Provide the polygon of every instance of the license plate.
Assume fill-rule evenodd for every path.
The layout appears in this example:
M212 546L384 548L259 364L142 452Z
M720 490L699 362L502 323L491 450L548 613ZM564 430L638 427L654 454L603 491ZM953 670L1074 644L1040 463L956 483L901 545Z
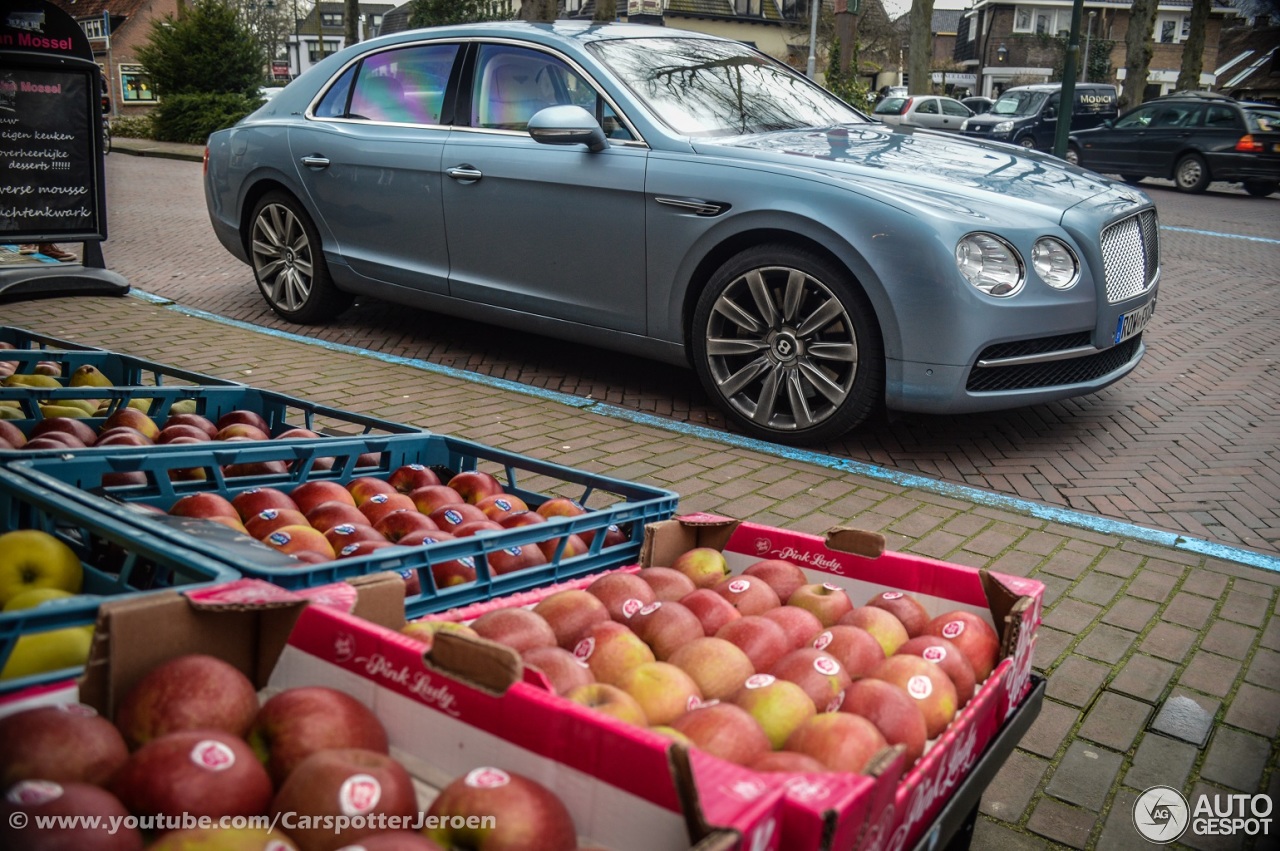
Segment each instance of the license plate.
M1156 299L1152 300L1140 308L1122 315L1118 320L1114 337L1114 342L1118 344L1141 332L1147 325L1155 311Z

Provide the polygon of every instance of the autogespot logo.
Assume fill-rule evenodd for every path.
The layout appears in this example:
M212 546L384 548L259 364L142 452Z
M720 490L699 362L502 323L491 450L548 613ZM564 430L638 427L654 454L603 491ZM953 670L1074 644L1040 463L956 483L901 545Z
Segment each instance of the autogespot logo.
M1178 790L1165 786L1157 786L1146 789L1135 801L1132 816L1135 827L1142 836L1153 843L1166 844L1179 839L1187 829L1189 822L1189 805L1185 798Z

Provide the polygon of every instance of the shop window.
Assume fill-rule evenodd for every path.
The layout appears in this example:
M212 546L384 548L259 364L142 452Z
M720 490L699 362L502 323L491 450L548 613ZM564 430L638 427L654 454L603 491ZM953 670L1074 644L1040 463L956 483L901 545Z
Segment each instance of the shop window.
M121 65L119 71L120 89L120 101L125 104L154 103L158 101L150 76L141 65Z

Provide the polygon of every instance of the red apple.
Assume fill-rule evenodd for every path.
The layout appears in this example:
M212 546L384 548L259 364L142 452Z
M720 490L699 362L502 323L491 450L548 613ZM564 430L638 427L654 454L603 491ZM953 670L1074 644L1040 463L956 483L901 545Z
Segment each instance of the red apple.
M130 445L145 446L154 444L154 440L135 428L123 426L116 426L109 428L100 428L95 446L114 445Z
M21 449L27 438L24 432L11 422L7 420L0 420L0 438L16 449Z
M229 500L218 494L210 492L202 492L184 495L178 498L168 510L169 515L198 518L206 518L220 516L234 518L238 521L240 517L239 513Z
M337 554L343 547L360 542L373 542L389 544L384 535L369 525L362 523L344 523L332 527L323 533Z
M903 625L910 639L922 634L930 618L926 610L913 596L901 591L891 590L874 595L865 605L884 609L894 615Z
M500 493L486 496L480 499L475 503L476 507L482 510L489 519L499 521L505 516L515 513L529 510L528 505L520 498L510 494Z
M52 780L24 780L8 788L4 797L0 799L0 847L24 851L141 851L144 844L142 835L137 826L129 823L130 813L113 793L96 785L78 782L56 782ZM47 819L50 825L37 828L37 823ZM97 827L85 822L96 818Z
M764 613L760 616L779 624L786 635L790 649L797 649L811 645L812 640L823 628L821 621L811 611L795 606L785 605Z
M755 718L745 710L731 703L715 703L693 708L671 721L671 727L689 739L696 747L722 759L742 765L747 765L772 750L769 739Z
M838 586L830 583L814 583L799 587L787 600L787 604L806 609L816 616L824 627L835 625L841 617L853 609L853 605L845 591Z
M416 511L416 507L412 499L405 495L398 492L394 492L390 494L380 493L369 495L362 504L358 505L358 509L365 517L367 522L375 527L382 518L395 511Z
M593 709L625 723L640 727L648 727L648 720L642 707L634 698L620 688L609 684L597 682L572 688L564 696L567 700Z
M746 679L743 684L731 697L731 702L748 712L758 723L774 749L781 749L793 731L817 712L812 700L800 686L793 682L777 678L770 674L755 674Z
M452 533L455 528L467 522L488 519L480 509L467 503L457 503L442 506L429 513L431 520L443 531Z
M324 533L304 524L282 526L272 531L260 540L268 546L290 555L297 555L301 553L313 553L327 560L333 559L336 554Z
M880 643L867 631L859 627L838 624L824 630L812 641L812 647L830 654L840 662L853 680L866 676L886 658Z
M486 553L485 557L493 574L501 575L548 563L546 558L537 544L529 544L505 547Z
M358 507L371 497L377 494L387 495L400 492L389 481L371 476L358 476L347 482L346 487Z
M306 428L295 427L287 429L276 435L273 439L278 441L280 440L303 439L317 439L325 437L322 434ZM316 463L313 469L330 469L332 466L332 459L315 459ZM329 461L327 465L321 466L320 461Z
M319 479L305 482L292 489L289 494L302 512L306 514L322 503L332 501L345 502L353 506L355 505L354 499L342 485L335 481Z
M74 435L67 432L57 431L49 431L38 437L32 437L25 443L23 449L29 451L48 450L81 449L87 446ZM113 441L105 445L117 445Z
M741 649L726 640L714 637L702 637L679 648L669 657L668 661L686 672L697 684L704 700L728 700L755 671L751 661Z
M890 745L903 745L907 767L913 766L923 753L927 738L927 728L924 716L915 700L901 686L879 679L866 678L854 682L846 691L840 711L853 713L868 719L874 724Z
M743 615L757 615L780 606L781 602L773 588L762 579L748 576L727 577L711 589L728 601Z
M707 547L697 547L682 553L674 559L670 567L690 578L697 588L711 588L729 575L728 566L722 553L718 549Z
M865 629L881 644L886 656L892 656L909 638L905 628L899 620L883 609L877 607L865 606L856 608L840 618L839 624L855 626Z
M660 600L641 608L630 620L629 624L636 634L652 648L657 660L665 660L681 646L706 635L702 625L695 614L680 602L664 602Z
M547 519L535 511L529 510L516 512L506 515L499 521L504 528L516 528L528 525L534 525L547 522Z
M571 533L567 539L555 538L536 543L548 563L555 560L559 550L559 560L564 561L584 554L589 550L589 545L582 537L575 533ZM562 548L561 541L565 541Z
M308 525L307 519L301 512L291 509L281 509L269 508L261 511L257 514L249 517L244 521L244 527L250 536L260 541L275 530L288 526Z
M360 509L345 501L334 500L322 503L312 508L305 514L304 522L321 532L327 532L335 526L345 524L373 525Z
M897 654L906 654L915 655L938 665L950 678L957 691L958 707L964 707L972 697L976 686L976 676L971 663L955 644L940 636L922 635L908 641L898 649Z
M248 742L267 769L273 783L278 788L299 762L314 752L328 748L359 748L385 753L389 753L386 731L377 716L362 703L344 692L320 686L290 688L276 694L263 703L248 734Z
M504 608L486 612L470 623L471 628L482 637L508 646L521 653L535 647L548 646L557 646L556 634L544 618L534 611L521 608Z
M212 440L219 441L225 441L232 438L243 438L254 441L269 440L270 436L269 432L256 426L246 423L233 423L219 429Z
M379 832L378 823L386 824L386 817L396 816L396 822L416 816L419 811L412 778L401 764L386 754L361 748L330 748L316 751L297 763L270 803L269 812L273 817L287 816L295 826L288 833L303 851L329 851L354 843L363 836ZM345 830L337 819L347 817Z
M594 624L610 620L608 611L599 599L582 589L567 589L550 594L534 606L532 611L544 618L555 634L557 644L567 650L573 650Z
M50 417L37 422L31 427L29 438L38 437L53 432L59 432L69 434L76 438L83 447L93 446L98 436L94 429L82 420L74 417Z
M152 669L127 691L116 710L115 723L132 749L167 733L189 730L220 730L235 736L243 736L248 730L258 709L258 697L253 683L235 667L210 655L189 654L176 657Z
M843 712L826 712L818 714L804 722L791 735L784 746L786 750L803 754L818 760L834 771L862 773L874 757L887 746L887 742L872 722L860 716Z
M782 656L792 648L788 638L782 627L774 621L762 616L746 616L727 622L714 636L728 641L739 647L751 661L755 672L762 672L770 670Z
M439 530L435 523L428 517L412 509L400 511L396 511L384 516L372 527L390 542L398 543L407 535L413 532L434 532Z
M419 546L442 541L453 540L455 536L449 533L438 530L426 531L411 532L402 537L397 543L402 546Z
M484 471L474 470L460 472L449 479L447 485L462 496L464 502L474 505L484 498L503 493L505 488L496 477Z
M0 789L7 789L19 780L38 779L63 783L87 783L101 785L123 764L128 754L128 748L117 728L87 705L76 703L28 708L0 718Z
M271 800L272 786L266 770L244 740L222 731L196 729L170 733L157 737L138 748L110 781L109 788L131 812L140 815L182 816L188 814L195 817L251 816L263 814Z
M667 662L655 661L641 664L624 672L616 685L630 695L639 703L650 725L662 725L669 724L684 713L702 703L702 694L696 682L680 668Z
M587 513L585 508L575 501L564 497L553 497L538 505L535 510L539 514L548 520L557 517L576 517Z
M100 433L116 427L121 426L135 429L147 437L150 441L154 442L160 431L159 426L145 413L133 407L121 407L107 417L99 429Z
M778 678L794 682L802 688L813 702L818 712L831 712L837 710L843 697L843 690L852 682L849 674L833 656L812 648L803 648L790 652L781 658L769 672Z
M428 816L436 816L443 826L424 830L426 836L444 848L467 847L489 851L570 851L578 848L576 828L572 817L560 799L544 786L522 775L492 767L479 767L446 785L428 811ZM493 828L479 829L454 827L455 821L462 822L473 816L493 816Z
M956 691L950 678L936 665L914 655L894 655L886 659L870 676L875 679L885 680L902 688L916 701L925 719L928 739L932 739L942 733L954 717L959 706Z
M289 495L279 489L267 487L254 487L241 492L232 497L231 502L243 520L269 508L299 510L297 505Z
M573 649L573 656L587 665L595 680L617 685L625 672L646 662L656 661L653 652L629 627L615 621L606 619L591 625L586 634Z
M232 424L246 424L254 426L264 432L270 433L271 429L266 419L260 413L247 409L236 409L221 415L215 422L216 429L221 430Z
M646 605L655 601L656 597L652 587L635 573L616 572L603 575L587 586L586 590L602 601L613 620L623 623L627 622L633 614Z
M795 590L809 581L802 569L793 562L783 559L768 559L753 563L743 571L743 575L760 579L769 585L777 595L780 601L787 601Z
M726 624L743 616L730 601L711 588L698 588L678 601L694 613L702 625L705 635L713 636Z
M210 439L217 433L218 429L215 423L200 414L190 413L170 414L163 424L164 429L176 425L192 426L199 429Z
M221 468L224 476L229 478L253 476L280 476L286 474L289 470L288 463L282 460L265 460L261 461L249 462L225 465ZM223 441L227 443L245 441L249 438L229 438Z
M394 545L379 536L378 540L360 540L347 543L333 543L334 551L334 560L360 557ZM322 554L301 552L292 554L294 558L302 561L309 557L317 559L317 563L321 563L325 560ZM327 538L334 530L330 533L326 533Z
M429 515L443 506L460 504L465 502L461 495L451 488L444 485L427 485L414 490L408 494L419 512Z
M814 758L794 752L778 750L766 753L750 763L747 767L757 772L803 773L827 773L829 769Z
M989 677L998 660L999 638L993 627L985 620L972 612L957 610L937 616L927 624L924 633L948 639L967 656L974 670L976 681L981 684Z
M482 532L504 531L504 527L495 521L485 519L483 520L472 520L466 521L454 527L451 531L454 536L460 538L472 536Z
M388 477L387 481L398 491L409 495L416 489L430 485L439 485L440 481L435 472L421 464L413 463L396 468Z
M696 590L693 581L683 574L670 568L661 566L640 569L636 574L653 589L656 601L669 602L676 602Z
M545 676L556 694L564 695L578 686L587 685L596 681L587 663L578 658L575 654L557 647L535 647L521 653L522 660L527 667L535 668Z
M473 559L468 557L461 558L438 562L431 565L431 574L436 587L443 588L476 581L477 573ZM444 540L452 537L443 532L425 532L421 535L436 539ZM401 545L407 545L414 532L399 541Z

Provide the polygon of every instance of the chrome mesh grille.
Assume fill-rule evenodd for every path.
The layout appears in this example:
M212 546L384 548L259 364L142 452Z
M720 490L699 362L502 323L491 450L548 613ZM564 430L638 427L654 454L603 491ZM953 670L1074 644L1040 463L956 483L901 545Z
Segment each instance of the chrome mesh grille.
M1153 284L1159 268L1159 241L1157 216L1154 210L1146 210L1112 225L1103 231L1101 239L1108 303L1117 303L1141 294Z

